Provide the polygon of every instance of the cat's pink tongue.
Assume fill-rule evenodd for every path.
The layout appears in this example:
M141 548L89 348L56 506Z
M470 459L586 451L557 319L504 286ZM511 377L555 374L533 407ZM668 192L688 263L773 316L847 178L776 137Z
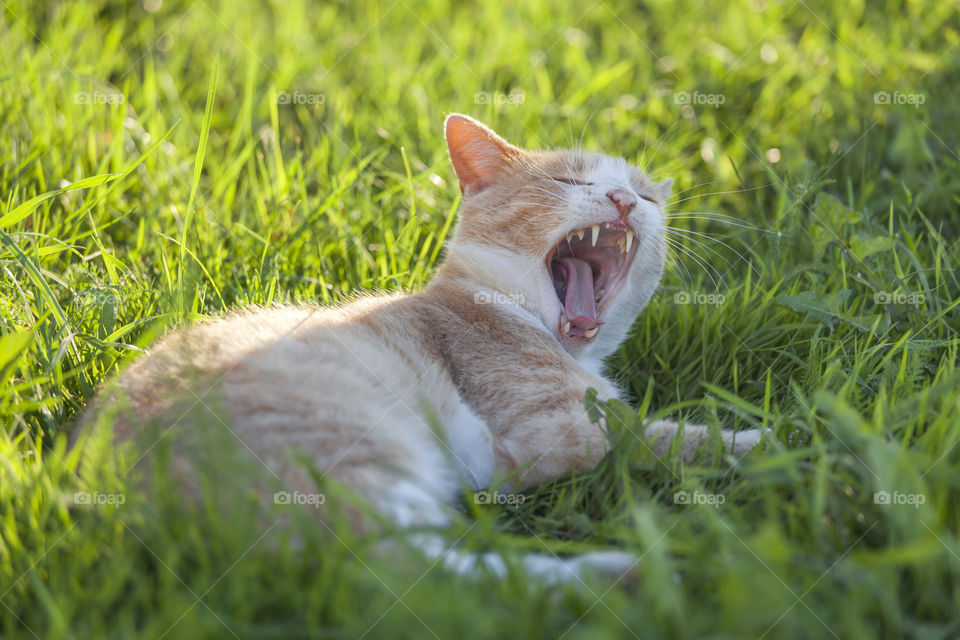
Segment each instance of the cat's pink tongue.
M593 275L590 265L584 260L573 257L565 257L556 261L565 270L566 284L566 290L564 304L564 314L572 327L585 331L603 323L596 318L595 297Z

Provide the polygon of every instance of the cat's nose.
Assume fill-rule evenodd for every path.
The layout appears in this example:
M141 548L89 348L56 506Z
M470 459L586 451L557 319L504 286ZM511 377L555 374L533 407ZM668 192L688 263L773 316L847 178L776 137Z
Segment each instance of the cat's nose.
M617 188L607 192L606 195L615 205L620 215L620 218L625 221L630 212L637 205L637 198L631 193L624 189Z

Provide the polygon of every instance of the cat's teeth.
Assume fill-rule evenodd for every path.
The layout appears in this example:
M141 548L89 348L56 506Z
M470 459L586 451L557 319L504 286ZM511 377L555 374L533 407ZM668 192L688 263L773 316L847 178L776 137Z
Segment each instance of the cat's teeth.
M566 322L563 326L561 331L565 334L569 335L569 332L571 327L571 323L570 322Z
M596 224L591 226L592 238L592 246L595 247L599 236L600 228L600 224Z
M624 237L622 236L617 239L617 242L619 249L622 254L626 253L625 246L626 241Z
M625 231L626 241L626 249L625 253L629 252L631 248L634 237L634 233L629 229Z
M604 295L605 291L605 289L600 288L596 293L595 297L598 302L603 295Z
M575 232L579 239L582 240L585 234L585 230L583 229L581 229Z
M584 337L588 339L590 339L596 335L599 329L597 327L593 327L595 328L588 329L584 331Z

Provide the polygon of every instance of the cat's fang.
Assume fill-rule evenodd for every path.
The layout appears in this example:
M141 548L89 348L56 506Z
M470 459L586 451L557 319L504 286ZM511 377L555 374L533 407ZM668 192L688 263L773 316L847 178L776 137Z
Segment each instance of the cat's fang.
M569 322L565 322L563 326L562 330L564 334L569 335L569 332L571 327L571 323Z
M599 328L595 327L594 328L588 329L584 331L584 336L586 339L590 339L594 337L597 333L599 330Z
M592 238L591 240L592 244L591 246L595 247L596 246L600 231L600 224L596 224L591 226Z
M630 230L626 230L622 236L617 239L617 244L620 250L621 254L627 254L630 250L634 236L633 232Z

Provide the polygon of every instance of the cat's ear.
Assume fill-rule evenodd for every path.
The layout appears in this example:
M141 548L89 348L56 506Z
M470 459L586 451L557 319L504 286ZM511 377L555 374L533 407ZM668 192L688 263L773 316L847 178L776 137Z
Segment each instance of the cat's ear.
M672 193L672 187L674 182L672 178L667 178L654 185L662 201L666 201Z
M459 114L451 114L445 121L445 135L452 163L459 180L462 193L467 196L476 194L492 184L497 173L508 165L510 160L523 152L511 145L481 123L467 116Z

